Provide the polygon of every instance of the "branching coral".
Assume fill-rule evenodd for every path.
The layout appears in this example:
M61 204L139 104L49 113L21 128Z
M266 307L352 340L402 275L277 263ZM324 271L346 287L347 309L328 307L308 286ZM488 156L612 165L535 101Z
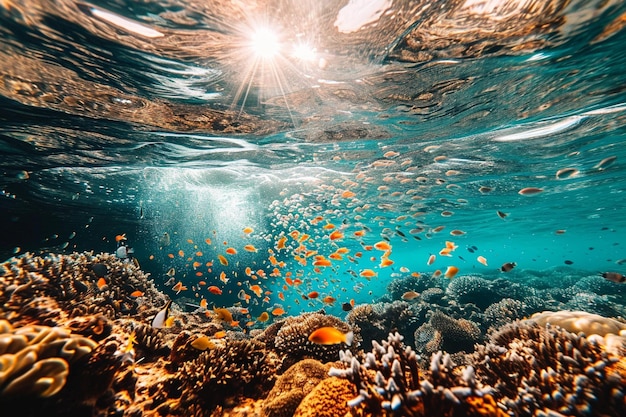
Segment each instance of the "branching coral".
M380 344L374 341L372 351L360 356L360 360L348 351L343 351L340 357L347 369L331 368L329 375L347 379L355 385L360 393L346 404L365 414L381 416L419 416L438 415L442 416L463 415L462 412L470 409L469 398L486 396L491 391L489 387L482 388L475 378L473 367L469 366L461 369L454 365L449 355L441 352L432 355L429 371L420 372L417 354L409 347L404 345L399 333L389 335L388 339Z
M267 350L262 342L255 340L234 340L205 351L200 354L197 359L182 364L175 378L182 383L180 401L178 408L183 409L191 404L201 404L208 412L227 400L242 394L254 397L261 395L269 389L274 381L278 359L274 353Z
M580 416L592 415L626 415L624 374L620 375L619 364L626 350L623 345L614 356L598 339L606 340L599 335L589 339L554 326L542 327L529 320L510 324L492 335L490 343L479 347L472 359L479 380L494 387L498 402L516 415L523 416L568 415Z

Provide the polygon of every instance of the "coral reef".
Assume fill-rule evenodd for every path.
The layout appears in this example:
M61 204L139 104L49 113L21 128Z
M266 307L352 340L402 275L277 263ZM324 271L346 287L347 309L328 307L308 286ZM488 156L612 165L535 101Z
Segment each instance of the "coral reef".
M509 324L491 336L489 343L479 346L472 359L479 380L494 387L497 402L516 415L522 416L583 415L626 415L625 386L626 375L623 371L623 360L626 346L622 344L615 355L603 347L603 343L580 336L559 327L550 326L543 327L530 320Z
M420 370L417 354L409 347L402 344L402 336L397 333L389 335L381 344L374 342L372 351L356 357L344 350L340 356L345 368L331 368L329 375L350 380L358 391L358 395L346 403L355 409L354 413L358 415L394 416L423 416L434 415L445 416L462 415L470 409L470 401L473 397L488 398L491 391L490 387L483 387L475 378L474 369L470 366L459 368L455 366L448 354L444 354L440 351L432 355L429 371ZM506 416L501 411L493 416Z
M608 313L621 311L610 295L613 287L595 277L562 280L558 286L537 285L529 290L500 278L459 277L451 281L416 278L398 280L393 285L394 297L406 289L421 291L421 296L409 302L398 300L357 305L347 316L347 323L322 311L276 320L264 329L252 329L249 335L212 314L184 313L173 303L174 326L153 329L150 319L167 301L142 271L109 255L83 254L36 256L25 254L0 265L0 406L3 413L27 416L102 415L241 416L245 415L284 416L340 415L379 416L465 416L520 417L626 415L626 320L609 318ZM313 331L326 326L356 333L354 344L318 345L307 340ZM510 322L538 311L581 305L580 311L544 311L522 321ZM245 319L241 309L232 306L227 311L239 320ZM136 298L129 295L138 290L144 294Z
M74 253L67 255L50 255L43 257L26 254L2 263L2 279L0 283L0 302L3 306L3 317L15 325L40 324L52 326L62 325L71 318L100 314L109 319L115 319L134 314L137 319L146 319L157 311L149 301L159 303L165 298L133 263L124 262L109 254ZM140 303L131 293L138 290L144 293L144 302ZM106 270L106 274L96 273L102 270ZM94 270L94 265L103 266Z

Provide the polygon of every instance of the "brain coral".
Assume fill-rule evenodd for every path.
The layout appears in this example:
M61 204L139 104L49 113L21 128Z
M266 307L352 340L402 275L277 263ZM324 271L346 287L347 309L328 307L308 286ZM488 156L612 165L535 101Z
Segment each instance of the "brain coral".
M276 383L266 398L263 405L263 411L265 416L270 417L292 416L294 412L303 399L320 381L328 376L329 365L325 365L316 360L310 359L305 359L292 366L282 375L277 379Z
M0 321L0 397L14 397L35 395L42 397L49 397L59 392L65 384L69 371L69 366L91 352L97 344L89 339L71 334L66 330L44 326L30 326L13 329L7 321Z
M350 381L334 377L330 377L321 381L302 401L293 415L295 417L329 417L344 416L350 412L350 408L348 405L348 401L355 397L357 393L355 387Z
M622 331L626 331L626 323L602 316L581 311L576 311L564 310L555 312L549 311L533 314L530 319L542 326L548 324L558 326L573 333L577 333L582 332L586 335L596 334L603 336L609 333L618 334Z

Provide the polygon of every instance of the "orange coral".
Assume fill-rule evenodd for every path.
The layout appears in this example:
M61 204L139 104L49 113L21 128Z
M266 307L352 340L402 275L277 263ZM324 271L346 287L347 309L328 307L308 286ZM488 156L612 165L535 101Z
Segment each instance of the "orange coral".
M350 408L346 403L357 395L356 388L350 381L334 377L330 377L321 381L302 401L294 413L294 417L329 417L344 416L350 412Z
M509 417L506 413L498 407L495 401L491 395L487 394L480 397L476 396L467 397L465 401L469 406L468 415L474 416L493 417Z

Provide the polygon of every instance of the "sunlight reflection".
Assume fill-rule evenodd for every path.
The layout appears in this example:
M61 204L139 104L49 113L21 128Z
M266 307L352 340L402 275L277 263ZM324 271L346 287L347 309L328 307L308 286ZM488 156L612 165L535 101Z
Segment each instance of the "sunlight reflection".
M269 28L260 28L254 32L250 40L250 47L257 58L266 59L272 59L280 53L281 45L277 33Z

